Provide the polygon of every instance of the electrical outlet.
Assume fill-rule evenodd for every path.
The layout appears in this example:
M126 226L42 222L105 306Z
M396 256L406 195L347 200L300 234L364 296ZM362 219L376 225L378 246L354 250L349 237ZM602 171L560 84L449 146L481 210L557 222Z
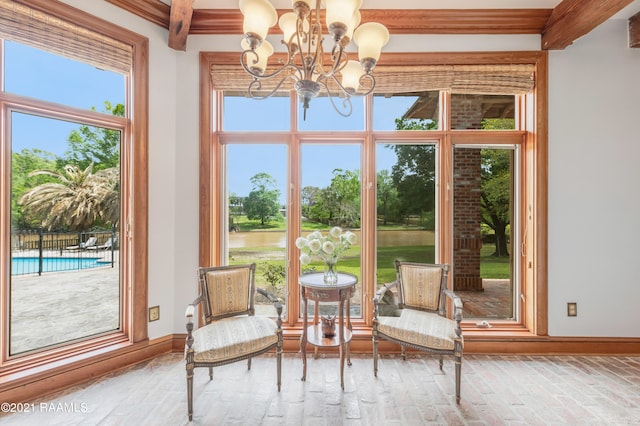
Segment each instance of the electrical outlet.
M160 310L159 306L149 307L149 322L159 320L160 314Z
M567 315L571 317L573 317L577 316L577 303L575 302L571 302L567 303Z

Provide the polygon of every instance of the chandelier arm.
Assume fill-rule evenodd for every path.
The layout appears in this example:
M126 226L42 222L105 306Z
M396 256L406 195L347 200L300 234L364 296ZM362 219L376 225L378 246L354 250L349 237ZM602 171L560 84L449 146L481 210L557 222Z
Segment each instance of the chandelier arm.
M364 87L363 82L369 81L370 83L369 89L363 92L359 92L358 91L357 96L365 96L371 93L372 93L375 88L376 82L375 78L372 74L368 73L369 74L364 74L360 77L359 82L362 87L363 85Z
M253 64L257 64L259 60L259 57L255 50L251 49L247 49L247 50L242 51L240 61L242 66L244 70L252 75L254 75L252 71L249 70L251 69L245 65L248 61L247 56L250 54L254 56L254 58L252 61Z
M296 72L300 73L301 72L300 68L293 63L290 62L284 65L279 69L269 74L258 74L249 67L247 67L244 58L248 52L253 52L250 50L242 52L241 65L245 72L246 72L254 78L254 80L266 80L275 77L283 72L288 69L292 69Z
M357 92L351 89L345 88L337 78L333 75L328 76L328 78L331 78L335 84L339 87L339 89L350 97L360 97L365 96L373 92L375 85L375 79L373 75L369 74L365 74L360 77L359 81L361 86L363 81L369 80L371 85L366 91L362 92ZM327 84L323 81L322 83L325 88L329 92Z
M346 91L345 92L346 97L342 100L342 107L344 112L338 107L334 101L333 97L325 80L318 81L324 88L327 94L328 99L336 112L340 115L344 117L348 117L351 115L352 111L351 95ZM340 84L343 91L345 90ZM331 77L336 81L335 77Z
M319 66L322 71L322 65L324 52L322 42L322 36L320 23L315 22L310 31L308 47L307 56L302 59L303 66L305 71L305 79L313 79L313 70ZM314 41L316 46L313 55L311 51Z
M262 90L262 81L256 78L249 84L248 89L248 93L250 97L254 99L261 100L266 99L274 95L280 88L286 80L291 79L296 79L291 75L283 77L281 81L276 85L276 87L263 96L258 95L253 92Z
M331 54L332 62L333 64L331 70L326 74L331 76L340 71L346 66L348 55L344 48L340 43L336 43L333 48ZM337 53L335 52L337 48Z

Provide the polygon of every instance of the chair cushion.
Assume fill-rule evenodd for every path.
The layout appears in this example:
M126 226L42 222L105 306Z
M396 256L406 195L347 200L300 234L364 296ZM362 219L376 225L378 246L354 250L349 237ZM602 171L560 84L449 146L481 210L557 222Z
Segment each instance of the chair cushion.
M409 309L402 309L399 317L379 317L378 331L392 338L412 344L432 349L445 350L453 350L456 339L456 321L432 313Z
M278 342L277 325L273 320L264 316L243 316L239 317L232 317L213 322L194 331L193 336L194 340L193 347L195 351L194 358L195 362L217 362L229 360L251 354L267 348Z

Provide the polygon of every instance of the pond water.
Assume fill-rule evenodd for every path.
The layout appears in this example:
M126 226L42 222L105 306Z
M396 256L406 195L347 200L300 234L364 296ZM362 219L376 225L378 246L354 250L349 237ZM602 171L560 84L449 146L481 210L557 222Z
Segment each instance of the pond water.
M285 248L286 244L286 232L282 231L255 231L251 232L229 232L229 249L256 247L272 247ZM431 245L435 245L435 232L424 230L386 230L377 232L377 240L378 246L410 246ZM360 242L360 231L354 231L357 235ZM307 236L307 233L302 234Z

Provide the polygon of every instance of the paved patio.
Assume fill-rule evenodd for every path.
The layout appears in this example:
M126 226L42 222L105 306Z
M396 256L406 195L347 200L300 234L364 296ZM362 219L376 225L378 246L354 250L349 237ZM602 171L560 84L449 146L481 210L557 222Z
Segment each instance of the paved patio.
M57 344L79 338L101 333L119 328L119 309L120 303L119 268L117 263L114 267L108 266L87 270L44 273L40 276L36 275L13 276L11 282L11 306L10 353L14 355L25 351Z

